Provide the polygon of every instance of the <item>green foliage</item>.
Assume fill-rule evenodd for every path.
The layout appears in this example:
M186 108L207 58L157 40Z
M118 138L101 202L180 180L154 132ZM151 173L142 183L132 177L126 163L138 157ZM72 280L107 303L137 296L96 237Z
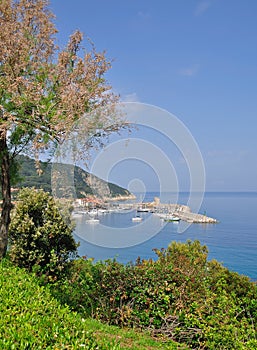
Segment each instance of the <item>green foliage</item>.
M105 325L96 320L83 318L78 314L72 311L66 306L61 306L59 302L53 298L49 290L49 286L39 286L38 281L32 274L28 274L25 270L12 266L8 260L3 260L0 264L0 293L1 297L0 308L0 349L7 349L22 350L33 349L37 350L44 349L63 349L67 350L86 349L110 350L129 349L141 350L148 349L167 349L174 350L179 348L172 342L164 342L160 340L154 339L147 334L133 330L120 329L117 327Z
M17 204L14 210L9 232L10 236L10 259L19 266L24 267L31 271L32 269L41 274L43 273L50 276L55 279L66 266L71 254L75 255L77 251L77 245L72 235L72 227L66 222L53 198L45 191L25 188L20 191Z
M0 293L1 297L0 310L0 349L7 349L22 350L29 349L34 350L47 349L107 349L107 347L102 347L98 345L92 332L88 331L82 318L75 313L70 312L69 308L60 305L51 295L49 291L46 287L40 287L33 276L18 268L12 267L2 261L0 264Z
M165 250L156 250L158 260L139 260L134 264L123 265L114 260L95 263L91 260L78 259L71 262L68 270L62 279L50 284L51 292L62 304L67 304L85 318L90 316L110 324L147 330L162 341L156 343L152 340L132 341L130 336L118 333L117 328L109 328L92 320L81 321L81 325L93 327L99 344L106 349L129 349L132 343L134 349L153 348L158 347L164 349L256 349L257 345L256 327L257 323L257 286L247 278L228 270L215 260L207 261L207 248L198 242L199 241L183 243L174 242ZM28 292L20 280L27 281L28 277L18 277L18 290L7 292L0 291L9 304L10 315L18 318L9 320L15 326L10 328L14 337L7 335L5 327L0 325L0 338L15 342L16 347L25 349L28 344L33 344L35 337L45 342L43 348L47 348L48 336L43 333L44 328L52 336L51 330L52 324L49 320L47 326L37 321L35 314L41 316L50 315L48 309L33 313L34 301L32 295L37 295L34 290ZM32 301L32 317L26 318L25 304L21 304L19 297L27 297ZM54 323L55 331L59 338L59 330L63 338L65 320L62 324ZM5 274L2 280L2 284L6 281L12 286L16 279ZM40 323L40 331L26 323L35 321ZM4 344L2 339L2 348L11 348L8 343ZM7 317L4 309L2 322L6 322ZM91 342L95 345L95 340L88 333ZM51 303L47 302L47 306L51 307ZM18 274L16 269L14 276Z
M66 280L52 286L54 295L85 316L92 316L110 324L129 327L136 327L150 330L155 336L164 336L185 346L202 349L256 349L257 345L256 327L257 323L257 286L246 277L230 271L217 262L207 260L208 250L197 241L185 243L174 242L165 250L156 250L158 260L137 260L136 264L123 265L114 260L94 263L90 260L78 260L73 262Z

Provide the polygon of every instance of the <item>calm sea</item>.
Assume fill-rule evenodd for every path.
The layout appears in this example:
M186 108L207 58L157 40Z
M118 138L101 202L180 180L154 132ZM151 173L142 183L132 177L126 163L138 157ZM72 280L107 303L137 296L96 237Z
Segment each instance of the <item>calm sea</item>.
M75 237L80 242L79 253L82 256L92 257L96 260L103 260L115 257L119 261L125 263L136 260L138 256L145 259L150 258L157 258L152 248L166 248L172 240L183 242L189 240L199 240L202 244L207 245L209 252L209 259L216 259L229 269L248 276L253 280L257 280L257 192L239 193L207 193L204 196L200 211L208 216L218 219L219 223L206 225L200 224L192 224L185 229L185 223L170 223L160 226L160 219L148 213L141 214L145 225L148 221L148 226L138 223L132 223L131 218L137 213L131 212L106 214L99 217L100 225L87 224L84 217L76 219L77 223ZM187 204L189 197L189 193L180 193L178 197L172 193L165 193L161 198L161 202ZM158 193L149 192L144 196L143 201L152 201ZM197 194L194 194L197 203ZM114 236L111 234L115 231Z

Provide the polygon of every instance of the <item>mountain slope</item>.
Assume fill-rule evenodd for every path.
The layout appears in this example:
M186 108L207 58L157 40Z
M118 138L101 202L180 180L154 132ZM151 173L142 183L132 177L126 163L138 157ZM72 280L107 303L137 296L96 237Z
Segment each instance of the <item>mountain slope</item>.
M77 166L62 164L54 164L40 161L40 166L43 171L41 175L38 175L35 167L35 161L26 156L21 155L17 157L17 162L19 163L18 172L18 181L15 185L15 187L30 187L41 188L48 192L52 193L58 197L69 198L73 197L82 198L88 195L94 195L101 198L111 197L128 196L132 195L129 191L117 185L105 181L95 176L88 173L88 172Z

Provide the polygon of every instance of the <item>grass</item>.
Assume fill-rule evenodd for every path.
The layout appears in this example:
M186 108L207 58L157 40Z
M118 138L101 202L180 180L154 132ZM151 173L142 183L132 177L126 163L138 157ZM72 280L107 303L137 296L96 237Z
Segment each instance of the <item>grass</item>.
M57 300L52 297L48 288L40 286L36 278L24 270L12 266L9 261L3 260L0 264L0 294L1 298L0 307L0 349L24 350L36 349L34 350L47 349L51 350L72 349L108 349L112 350L123 349L183 349L172 342L166 343L164 341L154 339L148 334L131 330L121 329L117 327L106 325L92 319L84 319L78 314L72 311L66 306L61 305Z
M150 350L155 349L167 349L171 350L180 349L187 349L184 347L179 347L179 345L171 341L165 342L164 339L156 339L152 338L149 334L134 330L130 329L121 329L115 326L109 326L105 324L101 323L96 320L92 319L86 319L85 323L88 328L93 331L96 338L99 343L102 344L102 340L108 339L120 346L112 349L129 349L127 350L136 349L141 350L146 349Z

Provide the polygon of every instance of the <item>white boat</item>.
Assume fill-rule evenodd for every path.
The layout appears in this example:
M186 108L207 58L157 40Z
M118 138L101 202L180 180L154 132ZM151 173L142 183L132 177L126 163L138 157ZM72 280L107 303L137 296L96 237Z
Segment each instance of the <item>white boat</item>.
M138 209L137 207L137 212L141 212L146 213L144 212L149 212L149 209L147 208L139 207Z
M181 219L179 217L172 215L167 215L167 217L163 219L165 220L163 221L172 222L179 222Z
M142 217L138 216L134 217L132 219L133 222L141 222L142 221Z
M178 216L173 213L174 214L170 213L163 213L155 212L157 213L153 213L155 214L163 220L169 222L179 222L181 220Z
M86 223L91 224L97 224L101 221L100 220L95 218L91 218L87 220L86 219Z
M98 214L98 213L97 209L93 209L89 211L88 210L88 214L91 216L99 215Z

